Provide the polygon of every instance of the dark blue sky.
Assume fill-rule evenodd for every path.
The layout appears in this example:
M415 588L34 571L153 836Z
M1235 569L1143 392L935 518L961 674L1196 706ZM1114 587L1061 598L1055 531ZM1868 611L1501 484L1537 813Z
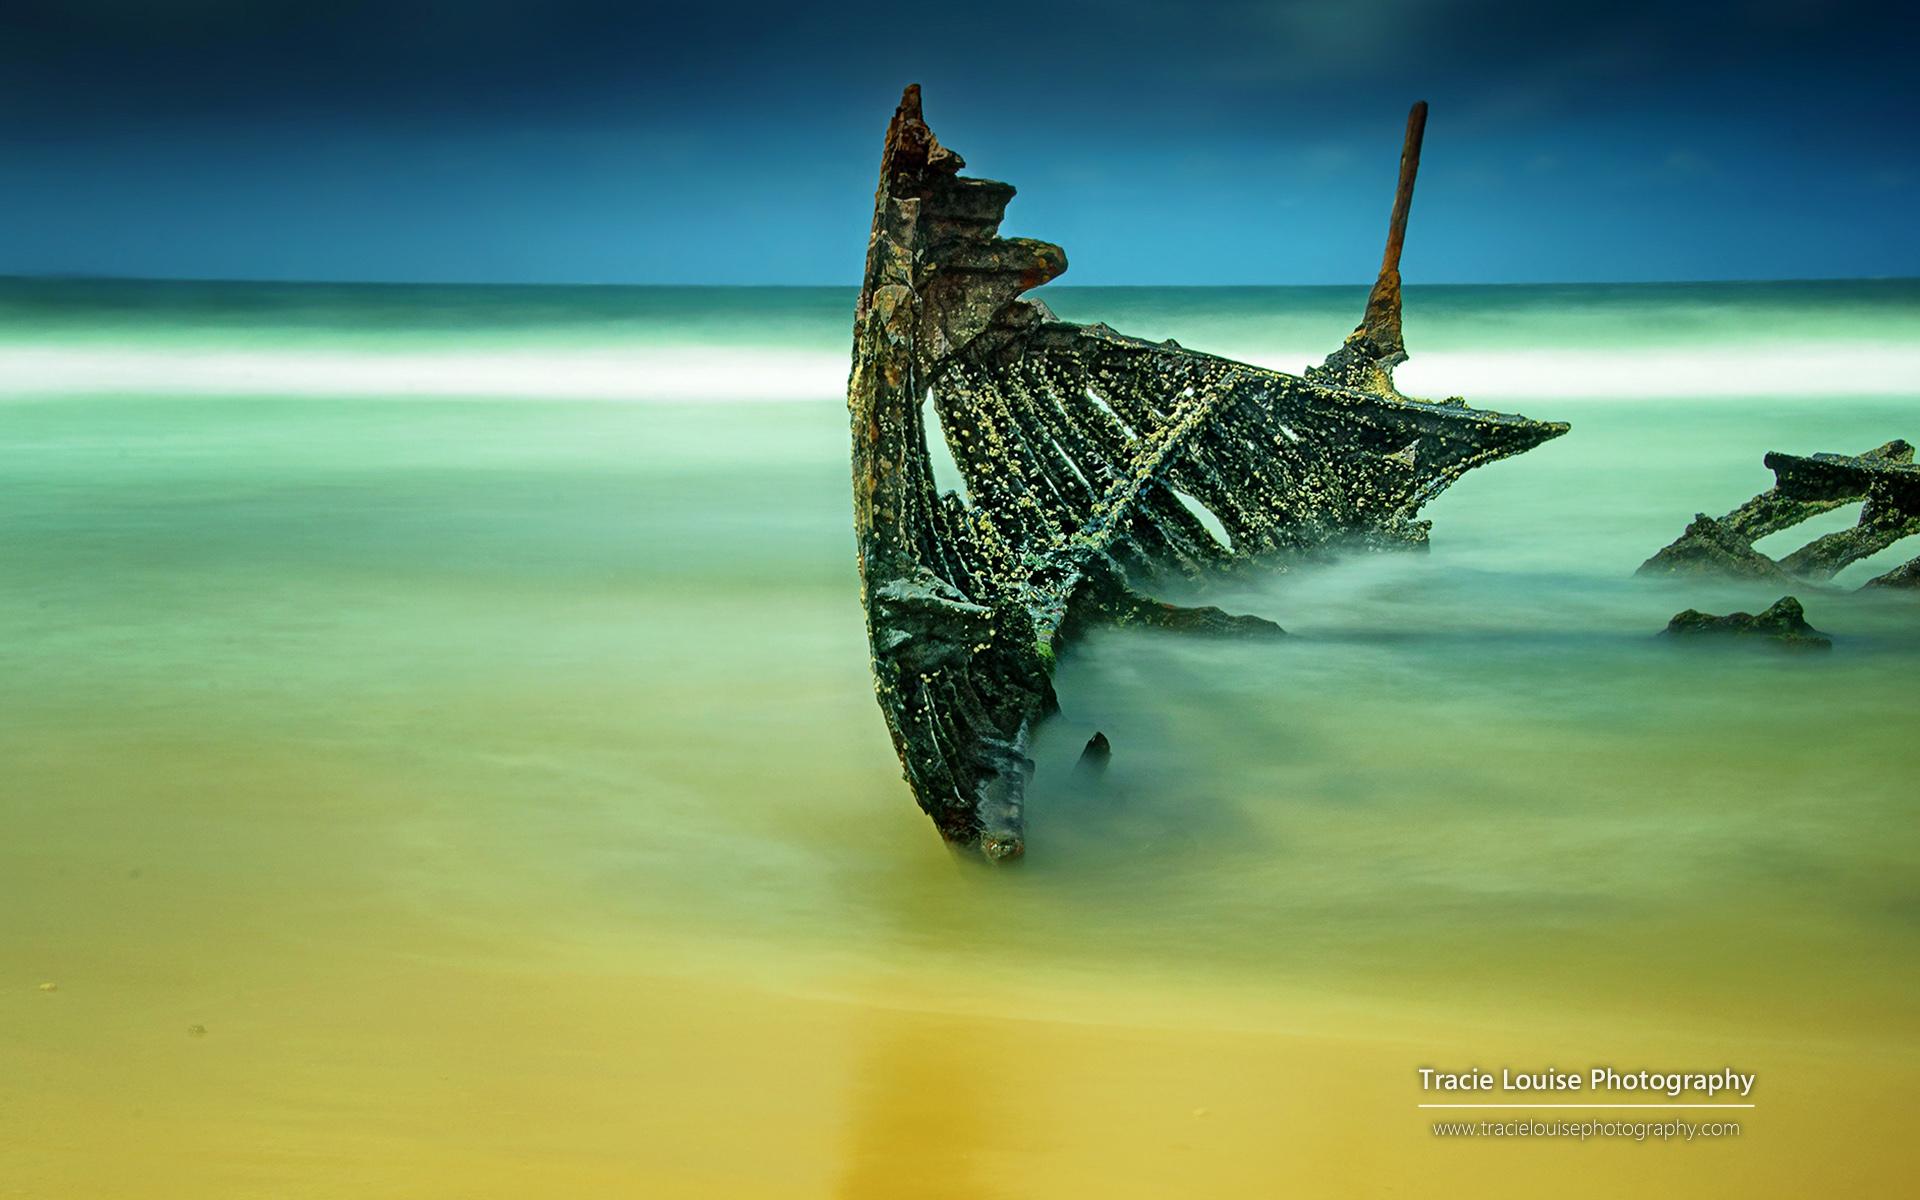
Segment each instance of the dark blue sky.
M1361 282L1377 263L1407 104L1424 97L1434 106L1404 267L1409 282L1920 276L1920 138L1914 6L1836 2L1558 4L1553 0L1404 0L1191 4L1130 0L882 4L610 3L599 0L396 0L292 6L249 0L9 0L0 27L0 271L278 279L853 284L861 263L881 136L903 83L922 82L930 124L982 174L1019 185L1006 230L1063 243L1073 284Z

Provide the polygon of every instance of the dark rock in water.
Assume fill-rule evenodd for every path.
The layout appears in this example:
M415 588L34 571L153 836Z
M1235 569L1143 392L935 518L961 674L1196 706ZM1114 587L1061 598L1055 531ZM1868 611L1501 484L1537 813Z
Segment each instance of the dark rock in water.
M1679 538L1647 560L1637 571L1641 575L1707 573L1734 577L1826 582L1848 565L1876 553L1920 530L1920 467L1913 463L1914 447L1901 439L1854 456L1823 453L1805 456L1769 452L1763 462L1775 473L1776 485L1718 519L1699 514ZM1792 527L1816 515L1856 502L1863 505L1856 525L1815 539L1777 561L1752 548L1755 540ZM1871 582L1878 585L1911 586L1900 581L1920 572L1920 558Z
M1797 649L1831 650L1832 638L1807 624L1800 601L1787 595L1758 615L1740 612L1717 616L1689 609L1674 616L1664 632L1666 636L1695 637L1711 635L1766 638L1786 647Z
M1051 681L1057 653L1088 624L1121 623L1236 636L1275 637L1280 628L1265 619L1166 604L1146 594L1155 582L1314 554L1336 545L1421 546L1428 534L1419 509L1468 470L1525 451L1567 431L1565 425L1407 397L1394 386L1391 370L1404 359L1399 265L1426 117L1424 103L1410 113L1386 252L1361 324L1321 366L1294 376L1058 318L1021 294L1063 273L1067 255L1053 244L998 234L1013 186L959 174L965 163L926 126L918 86L907 88L886 135L856 322L848 391L855 528L876 695L913 796L947 842L996 862L1024 853L1024 801L1034 727L1058 707ZM941 437L964 482L964 493L937 489L927 439Z
M1111 758L1112 752L1110 743L1103 732L1096 731L1088 741L1076 765L1076 773L1089 777L1097 777L1104 772Z

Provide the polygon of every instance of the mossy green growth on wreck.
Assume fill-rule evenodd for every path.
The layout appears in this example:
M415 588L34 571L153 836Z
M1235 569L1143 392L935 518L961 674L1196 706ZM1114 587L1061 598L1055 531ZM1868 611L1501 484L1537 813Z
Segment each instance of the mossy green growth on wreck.
M1567 430L1565 425L1409 398L1393 387L1392 368L1403 359L1398 265L1426 115L1424 103L1410 114L1385 256L1362 323L1322 365L1299 377L1120 334L1103 325L1070 324L1021 294L1062 274L1067 258L1057 245L997 236L1012 186L958 174L964 164L924 123L918 86L908 87L887 131L855 331L848 393L856 522L873 665L890 734L916 800L949 843L998 862L1022 855L1029 740L1036 723L1058 707L1051 683L1061 639L1096 620L1241 636L1280 635L1273 621L1162 603L1139 590L1166 578L1195 579L1246 561L1278 562L1340 541L1419 546L1427 536L1418 508L1470 468L1527 450ZM964 481L964 495L936 489L927 438L940 435ZM1203 507L1226 536L1217 536L1189 503Z

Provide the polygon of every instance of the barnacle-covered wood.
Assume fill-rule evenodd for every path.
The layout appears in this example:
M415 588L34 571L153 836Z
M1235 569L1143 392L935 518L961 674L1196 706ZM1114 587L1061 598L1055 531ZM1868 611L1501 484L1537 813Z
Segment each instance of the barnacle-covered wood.
M1161 603L1136 589L1164 576L1194 576L1235 562L1298 554L1337 543L1422 544L1428 534L1418 508L1470 468L1525 450L1565 431L1566 425L1411 399L1394 389L1391 368L1406 357L1400 340L1398 263L1426 109L1411 117L1386 259L1360 330L1305 379L1054 317L1044 305L1018 297L1066 269L1065 253L1048 243L997 236L1013 187L958 175L963 164L924 124L918 87L908 88L887 132L855 333L849 390L855 522L876 692L913 793L948 842L997 861L1023 853L1027 746L1036 723L1056 707L1050 677L1061 640L1089 622L1119 622L1238 636L1279 636L1280 627L1261 618ZM936 490L927 442L932 421L964 479L966 496Z
M1642 564L1639 575L1683 574L1704 572L1781 581L1826 581L1850 564L1871 555L1920 530L1920 466L1913 465L1914 447L1902 439L1853 456L1825 453L1804 456L1769 452L1763 463L1775 473L1775 485L1720 518L1698 514L1680 537ZM1792 527L1812 517L1854 502L1863 504L1856 525L1815 539L1777 560L1752 548L1755 540ZM1909 581L1920 576L1920 558L1870 581L1866 586L1914 586Z

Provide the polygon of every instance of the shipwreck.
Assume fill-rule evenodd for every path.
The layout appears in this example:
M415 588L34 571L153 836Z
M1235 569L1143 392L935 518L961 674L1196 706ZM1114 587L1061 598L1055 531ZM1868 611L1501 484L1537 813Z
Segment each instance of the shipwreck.
M1762 461L1775 475L1775 485L1718 519L1700 512L1679 538L1642 563L1637 575L1713 574L1786 583L1826 583L1847 566L1920 532L1920 465L1914 465L1914 445L1898 439L1857 455L1767 453ZM1753 548L1755 540L1794 527L1813 517L1855 503L1862 505L1855 525L1815 538L1778 560ZM1862 587L1920 587L1920 556L1866 582Z
M1336 546L1421 546L1429 533L1418 509L1471 468L1528 450L1566 431L1567 425L1406 397L1394 387L1392 369L1404 360L1399 265L1427 115L1424 102L1409 117L1384 258L1359 326L1321 365L1296 376L1056 318L1043 303L1020 297L1067 269L1058 245L997 235L1013 186L958 174L964 164L924 123L918 86L908 87L887 130L857 314L849 386L854 518L876 693L913 795L949 844L996 862L1022 855L1029 742L1037 723L1057 708L1050 676L1063 642L1089 623L1107 621L1256 636L1281 634L1270 620L1161 603L1142 591L1158 579L1190 577L1252 561L1276 562ZM936 426L964 480L965 495L937 491L926 437Z

